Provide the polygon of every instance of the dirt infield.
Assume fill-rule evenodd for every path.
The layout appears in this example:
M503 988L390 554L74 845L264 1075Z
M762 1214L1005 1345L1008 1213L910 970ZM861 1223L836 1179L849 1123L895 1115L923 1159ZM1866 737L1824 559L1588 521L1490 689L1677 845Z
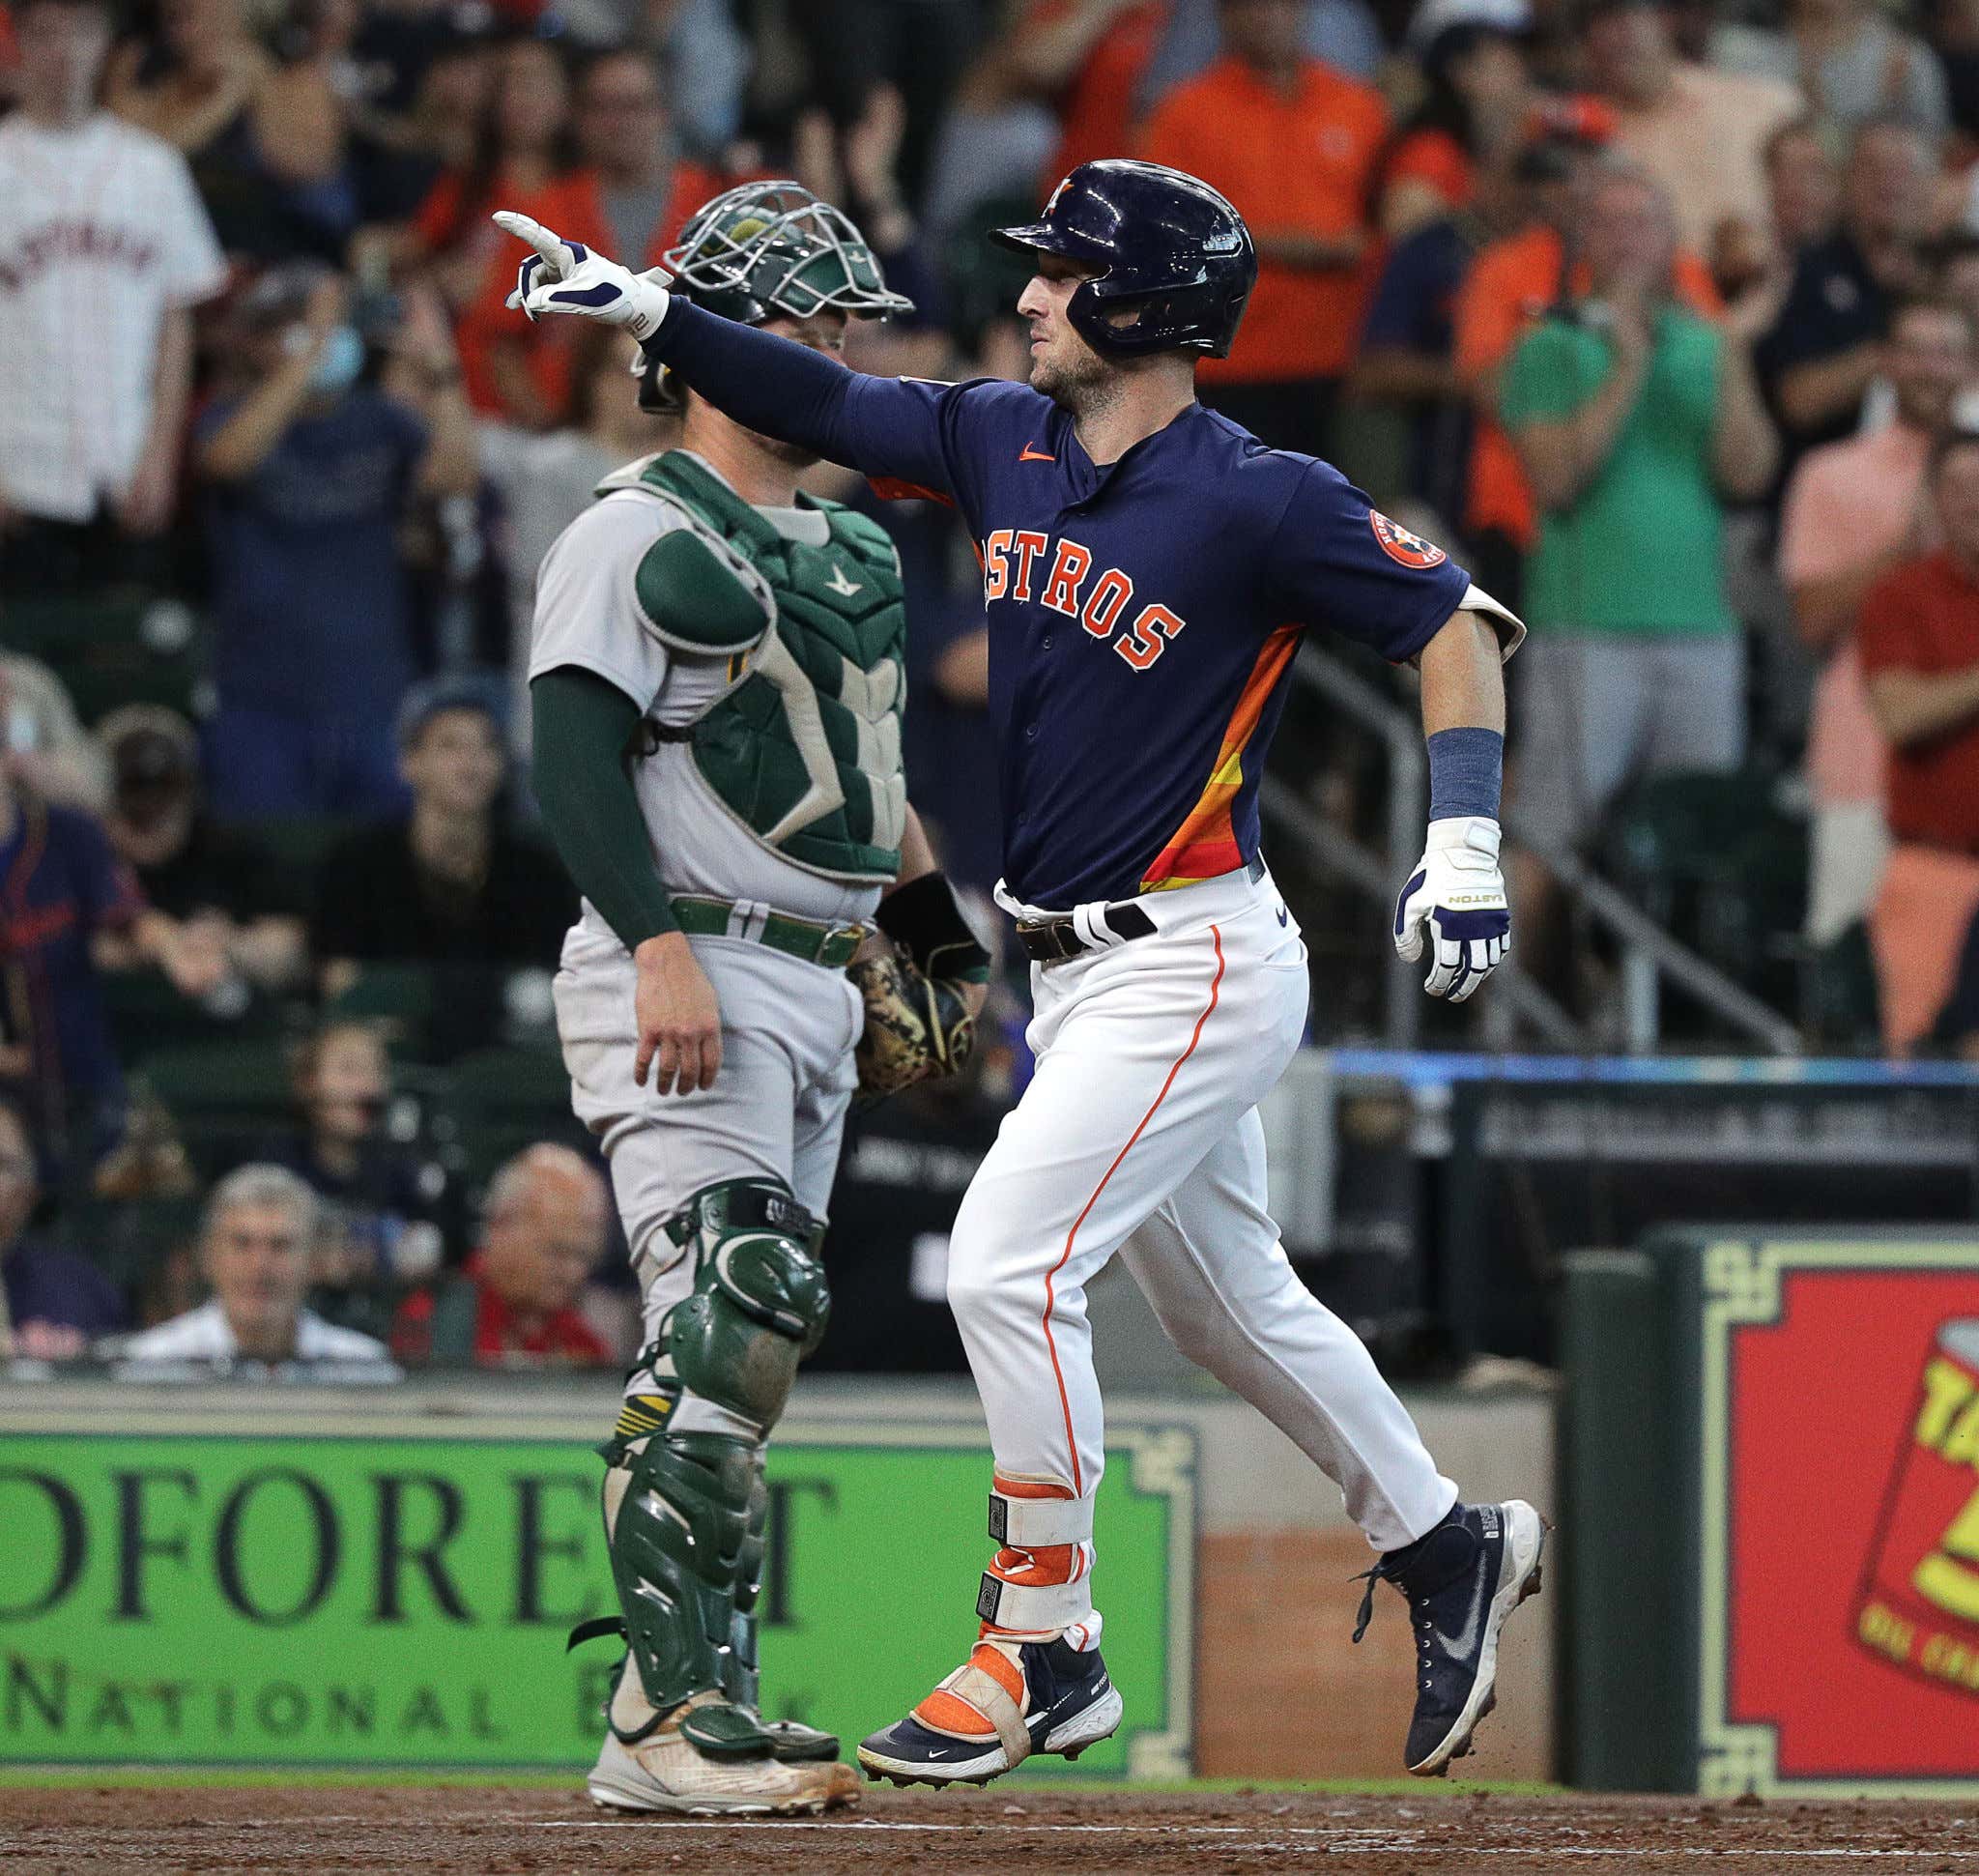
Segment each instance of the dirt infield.
M101 1876L101 1872L383 1872L614 1876L771 1869L819 1876L1010 1876L1172 1875L1322 1868L1332 1876L1444 1876L1444 1872L1538 1876L1609 1867L1632 1876L1707 1870L1719 1876L1794 1876L1885 1864L1900 1870L1979 1876L1979 1806L1779 1804L1518 1796L1471 1789L1400 1796L1047 1792L1014 1783L979 1793L942 1795L868 1790L859 1811L821 1821L740 1824L604 1818L574 1793L510 1788L101 1789L85 1786L0 1790L0 1876Z

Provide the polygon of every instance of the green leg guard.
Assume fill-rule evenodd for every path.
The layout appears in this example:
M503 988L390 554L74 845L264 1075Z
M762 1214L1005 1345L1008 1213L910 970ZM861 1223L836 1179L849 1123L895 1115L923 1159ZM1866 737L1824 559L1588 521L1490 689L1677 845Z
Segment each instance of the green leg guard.
M612 1531L611 1559L630 1654L655 1718L622 1740L635 1744L691 1698L722 1688L731 1641L735 1576L747 1540L750 1500L760 1482L760 1458L755 1445L724 1434L688 1432L657 1435L627 1461L628 1480ZM703 1752L720 1757L760 1756L768 1750L769 1740L750 1718L727 1702L697 1706L681 1727Z
M668 1229L697 1257L695 1288L666 1316L657 1344L641 1357L655 1391L629 1396L613 1440L602 1450L609 1465L606 1501L611 1558L623 1622L588 1623L573 1633L573 1642L606 1632L621 1633L652 1717L628 1729L614 1711L612 1728L627 1746L646 1737L685 1705L680 1732L708 1757L760 1757L771 1752L789 1728L764 1729L755 1710L755 1605L760 1580L768 1497L761 1471L761 1443L784 1408L801 1356L821 1337L829 1306L823 1273L809 1246L816 1228L784 1188L751 1179L705 1190ZM837 1743L807 1728L783 1742L790 1756L837 1757ZM699 1402L717 1411L704 1430L682 1428Z
M748 1537L737 1585L729 1663L723 1689L731 1703L758 1714L760 1675L757 1607L760 1598L769 1499L767 1489L760 1482L758 1494L752 1503ZM786 1762L827 1761L840 1757L839 1737L790 1718L761 1722L774 1756Z

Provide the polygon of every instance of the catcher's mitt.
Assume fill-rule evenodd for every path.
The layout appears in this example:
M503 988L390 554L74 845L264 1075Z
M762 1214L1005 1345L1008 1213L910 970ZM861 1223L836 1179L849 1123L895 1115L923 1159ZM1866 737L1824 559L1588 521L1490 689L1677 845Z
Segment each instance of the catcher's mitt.
M854 963L847 973L865 1000L865 1026L855 1052L859 1095L866 1101L878 1100L928 1078L956 1074L966 1064L974 1044L975 1025L954 984L926 976L903 951L896 948Z

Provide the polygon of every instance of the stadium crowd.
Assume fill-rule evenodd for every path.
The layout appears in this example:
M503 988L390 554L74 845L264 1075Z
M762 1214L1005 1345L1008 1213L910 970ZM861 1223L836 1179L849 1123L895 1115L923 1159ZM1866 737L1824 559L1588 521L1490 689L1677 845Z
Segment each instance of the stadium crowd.
M1818 1038L1848 1048L1968 1050L1979 1015L1979 5L1941 0L1913 14L1862 0L5 0L0 26L0 1265L16 1354L242 1363L622 1360L631 1320L593 1156L562 1108L547 986L573 895L531 827L523 673L537 563L605 473L671 439L635 407L622 339L505 310L517 256L487 216L513 208L634 265L659 264L691 209L731 180L788 173L853 213L917 313L851 335L859 367L942 377L1023 372L1016 264L981 240L1086 157L1135 153L1204 176L1248 216L1263 270L1233 356L1202 368L1202 397L1272 444L1328 454L1409 526L1449 545L1533 629L1514 671L1513 824L1523 967L1598 1023L1604 977L1548 856L1591 856ZM875 497L825 467L817 490L872 505L900 544L911 609L907 769L950 873L983 894L997 874L981 592L973 549L945 509ZM1302 705L1287 766L1315 810L1351 828L1378 819L1373 755L1350 725ZM1352 946L1373 955L1381 921L1347 911ZM984 1102L1020 1066L990 1048Z

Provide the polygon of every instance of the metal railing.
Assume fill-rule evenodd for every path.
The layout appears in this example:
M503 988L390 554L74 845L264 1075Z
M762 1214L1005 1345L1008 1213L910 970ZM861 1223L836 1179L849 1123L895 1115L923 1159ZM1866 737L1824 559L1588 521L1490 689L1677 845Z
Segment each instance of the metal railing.
M1287 783L1267 775L1261 793L1261 803L1275 818L1277 837L1290 839L1310 862L1333 872L1359 894L1389 909L1420 845L1427 814L1427 762L1420 721L1361 674L1308 642L1294 664L1295 679L1378 738L1386 752L1389 771L1388 851L1381 854L1325 820ZM1678 939L1569 851L1525 839L1515 814L1506 821L1506 837L1535 854L1551 871L1564 899L1614 940L1620 956L1624 1042L1629 1053L1650 1053L1660 1041L1662 990L1666 981L1696 1000L1728 1027L1770 1054L1801 1053L1803 1040L1794 1025ZM1494 980L1499 1003L1549 1047L1586 1049L1592 1040L1561 1004L1508 959ZM1391 1047L1411 1049L1419 1039L1422 1010L1421 967L1391 957L1384 982L1384 1034Z

